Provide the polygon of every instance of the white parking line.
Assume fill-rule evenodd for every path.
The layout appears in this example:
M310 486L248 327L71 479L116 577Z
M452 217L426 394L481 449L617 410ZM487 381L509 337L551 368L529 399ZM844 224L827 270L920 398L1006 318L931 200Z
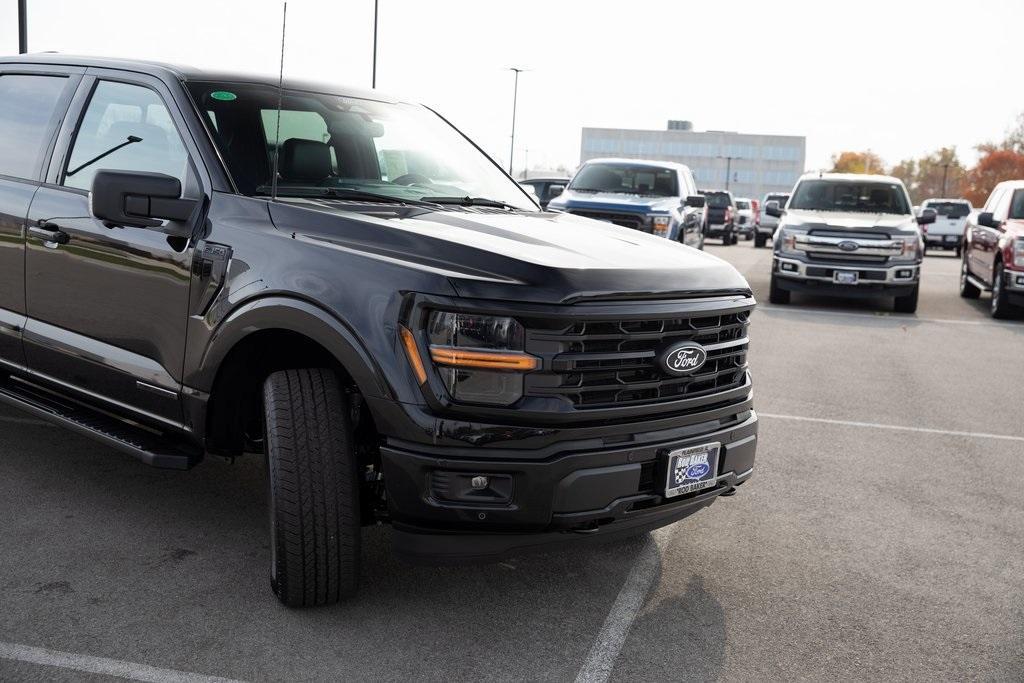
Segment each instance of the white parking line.
M0 642L0 659L5 659L77 671L104 675L138 681L144 681L152 683L240 683L230 679L159 668L120 660L89 656L10 643Z
M660 548L664 548L671 539L674 525L656 530L645 540L638 556L576 677L576 683L603 683L609 680L613 668L631 628L659 574L661 557Z
M1008 329L1018 328L1019 324L1009 321L971 320L929 318L921 318L905 314L891 314L886 312L868 313L843 312L820 309L809 309L791 308L782 306L758 304L754 312L780 312L800 315L804 315L867 318L890 322L909 323L919 322L939 324L949 324L975 326L993 326Z
M973 438L982 438L1020 442L1024 442L1024 436L1004 435L980 432L959 431L930 428L894 425L866 422L852 421L777 414L759 412L757 417L775 419L810 422L890 430L904 431L952 436L959 436Z

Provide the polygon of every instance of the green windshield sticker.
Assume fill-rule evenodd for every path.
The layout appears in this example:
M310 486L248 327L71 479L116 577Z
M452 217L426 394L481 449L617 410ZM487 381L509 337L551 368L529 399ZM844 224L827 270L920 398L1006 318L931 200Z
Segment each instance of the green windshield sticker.
M210 93L210 96L214 99L222 101L232 101L237 98L236 94L228 91L215 91Z

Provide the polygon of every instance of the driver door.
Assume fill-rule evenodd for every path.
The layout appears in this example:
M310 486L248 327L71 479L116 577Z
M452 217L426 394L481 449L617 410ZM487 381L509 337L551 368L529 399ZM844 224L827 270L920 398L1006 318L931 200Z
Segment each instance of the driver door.
M90 215L89 192L93 175L101 169L161 172L180 179L186 197L198 199L204 195L194 160L199 156L186 143L184 123L163 83L143 75L97 70L98 75L84 78L61 132L45 184L39 190L29 209L29 225L62 236L58 242L30 236L27 243L25 352L28 365L41 378L95 402L180 428L182 421L180 394L188 311L192 246L189 240L142 228L108 227Z

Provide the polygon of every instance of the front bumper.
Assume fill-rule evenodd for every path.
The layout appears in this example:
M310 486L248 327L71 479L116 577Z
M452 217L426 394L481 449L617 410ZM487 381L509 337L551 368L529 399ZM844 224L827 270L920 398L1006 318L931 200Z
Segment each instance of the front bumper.
M508 451L483 447L451 456L451 451L421 446L400 447L389 443L381 449L395 553L411 561L436 563L495 560L512 553L597 540L607 540L638 533L672 523L711 504L719 495L730 493L752 475L757 439L757 415L748 409L729 418L707 423L699 430L690 429L686 437L669 430L598 439L589 446L574 440L573 447L548 458L528 460L510 457ZM716 486L696 493L665 500L663 494L666 458L669 450L713 442L722 443ZM487 476L494 484L495 497L466 501L455 483L475 476Z
M962 247L962 237L957 234L933 234L929 233L924 236L924 241L929 248L954 249Z
M773 257L773 273L776 277L777 286L788 291L812 293L818 292L832 296L866 297L877 296L881 297L902 296L910 294L918 284L920 276L920 263L910 263L886 266L870 266L857 263L823 262L808 263L799 259L780 256L776 253ZM834 281L835 271L858 271L858 284L839 284Z

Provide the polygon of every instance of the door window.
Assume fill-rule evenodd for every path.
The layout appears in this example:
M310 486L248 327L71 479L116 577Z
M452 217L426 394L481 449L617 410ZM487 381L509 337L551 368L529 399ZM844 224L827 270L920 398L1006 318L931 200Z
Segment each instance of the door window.
M179 179L184 184L187 162L187 153L166 107L156 92L144 86L100 80L94 91L80 125L66 169L63 185L89 190L96 171L108 169L162 173Z
M69 81L65 76L9 75L0 76L0 174L25 179L37 179L40 160L53 129L51 121L55 119L56 110L64 89Z

